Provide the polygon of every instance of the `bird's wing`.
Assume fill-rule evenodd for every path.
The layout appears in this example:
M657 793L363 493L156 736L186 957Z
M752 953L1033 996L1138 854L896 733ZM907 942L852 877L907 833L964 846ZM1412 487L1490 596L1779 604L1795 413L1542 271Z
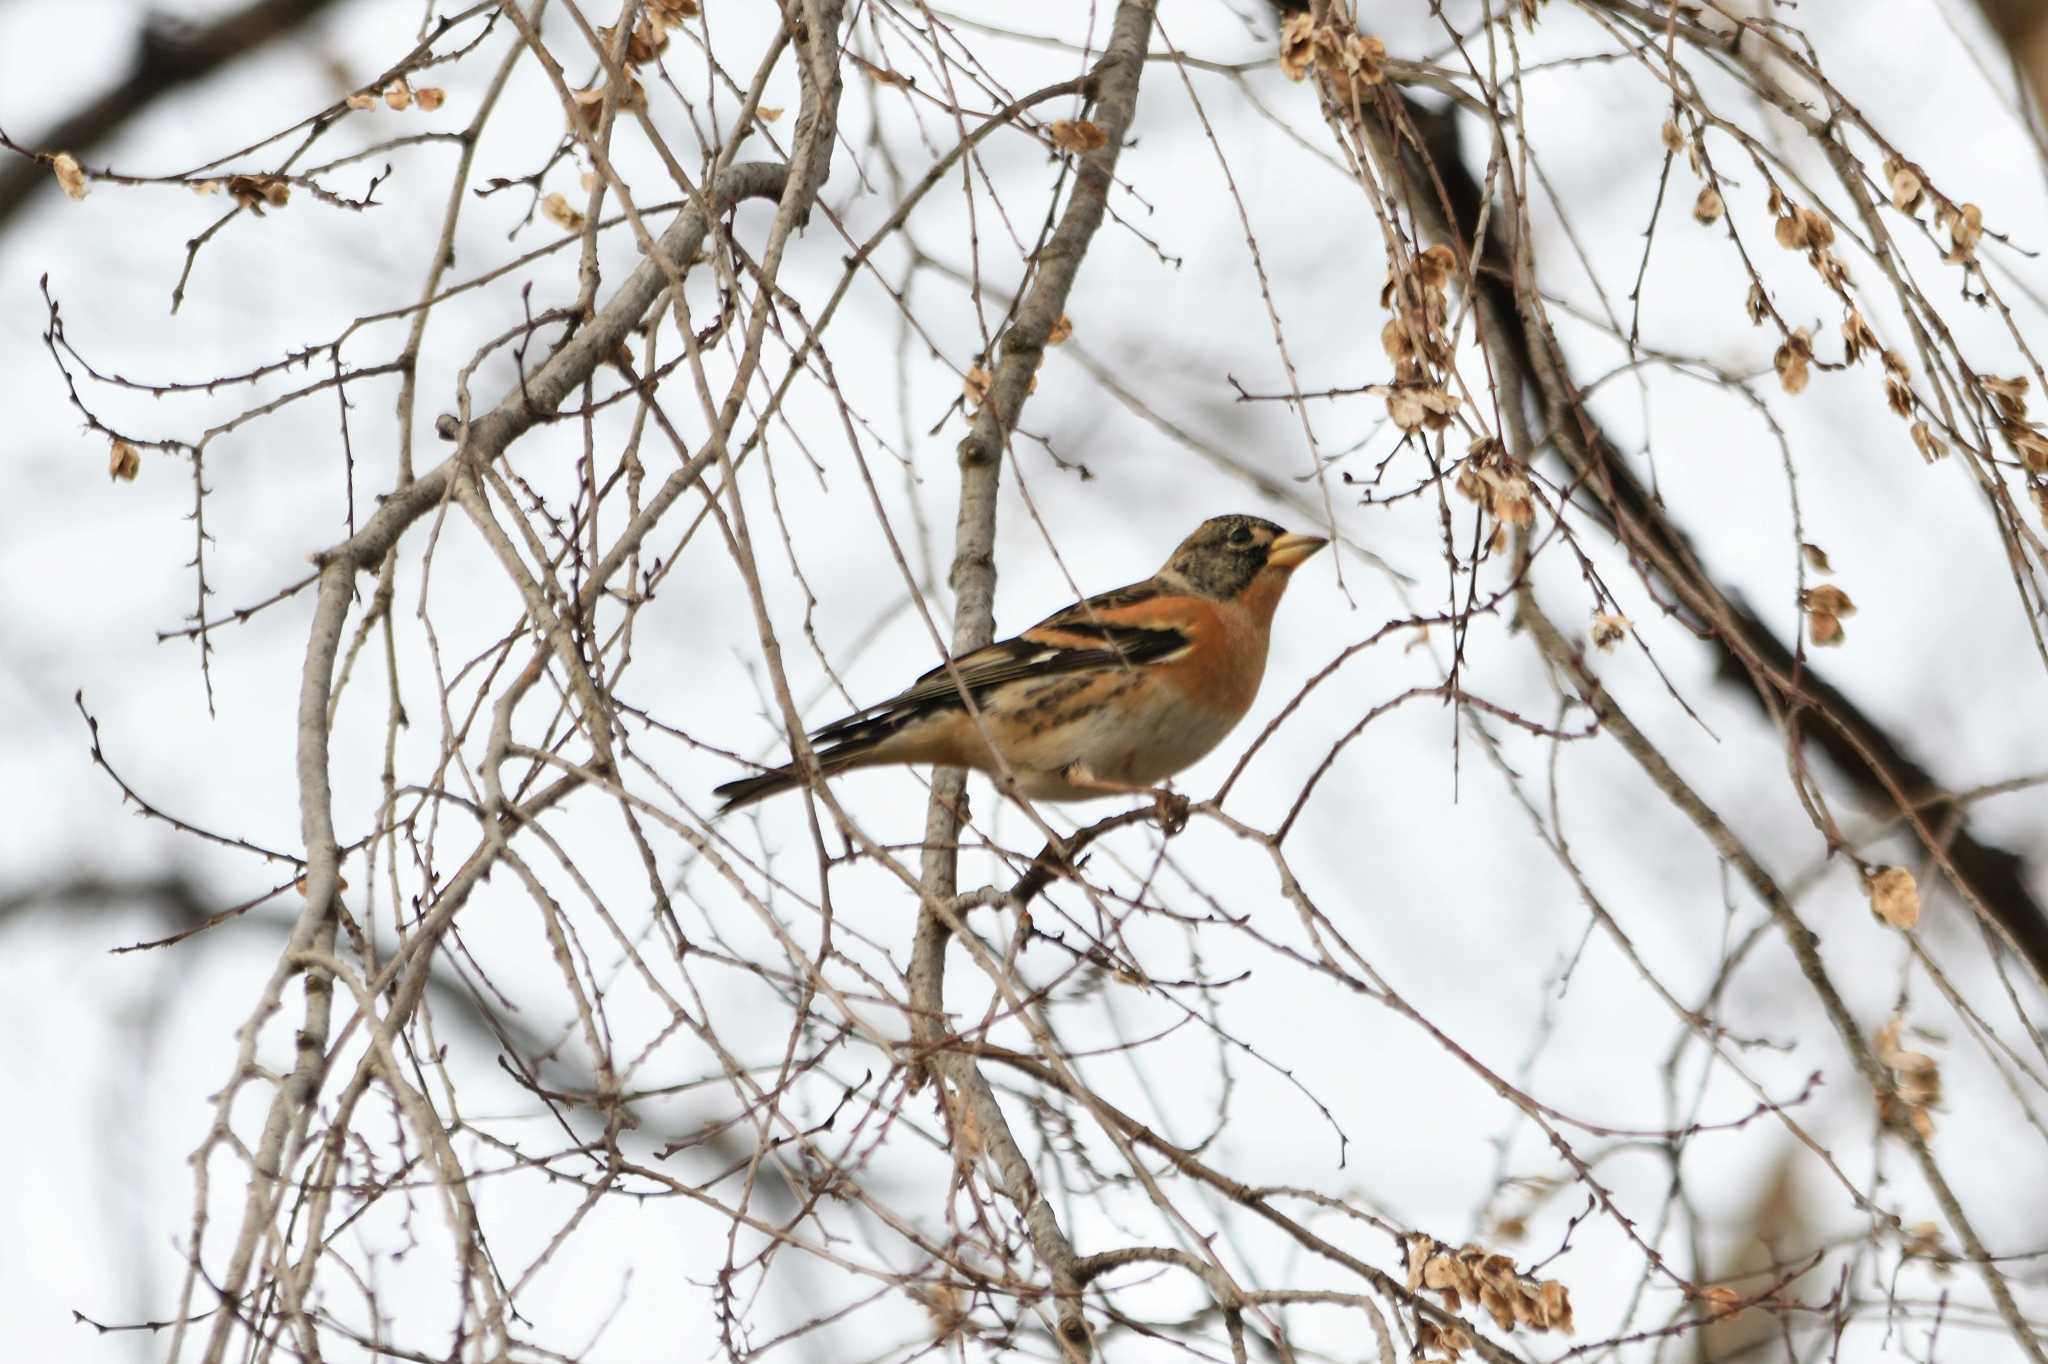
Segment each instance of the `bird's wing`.
M1135 667L1167 659L1190 647L1189 629L1152 607L1161 590L1150 580L1096 596L1062 609L1017 636L976 649L927 672L901 694L855 713L815 732L814 741L833 743L871 739L912 719L943 709L960 709L962 688L979 700L991 689L1013 681L1051 676L1113 665Z

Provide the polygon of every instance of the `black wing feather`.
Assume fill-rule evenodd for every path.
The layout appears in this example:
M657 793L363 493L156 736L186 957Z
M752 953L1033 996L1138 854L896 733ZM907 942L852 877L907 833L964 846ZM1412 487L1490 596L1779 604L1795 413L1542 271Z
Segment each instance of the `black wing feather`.
M838 745L871 742L909 722L940 711L963 708L960 691L963 684L979 704L990 690L1009 682L1032 677L1045 677L1117 664L1137 666L1172 655L1188 646L1187 634L1174 627L1129 625L1095 619L1096 614L1151 598L1159 591L1153 583L1143 583L1100 594L1047 617L1031 630L1056 630L1063 635L1100 641L1097 647L1078 648L1030 638L1030 632L988 645L927 671L901 694L857 711L814 732L813 741Z

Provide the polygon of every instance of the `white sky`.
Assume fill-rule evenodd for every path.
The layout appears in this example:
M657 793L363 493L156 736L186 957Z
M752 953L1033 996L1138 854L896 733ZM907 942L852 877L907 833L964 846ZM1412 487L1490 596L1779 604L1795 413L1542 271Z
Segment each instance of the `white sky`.
M73 340L95 363L133 379L204 379L328 338L358 314L410 301L424 275L450 152L399 157L380 209L356 216L298 198L265 221L237 220L201 257L183 312L166 314L185 243L221 202L166 187L49 194L0 233L0 891L88 875L198 878L222 905L283 874L133 817L88 760L82 689L109 759L148 798L193 823L292 850L299 840L291 725L309 601L215 635L213 719L193 648L154 637L192 609L190 469L157 452L134 484L110 483L39 338L46 271ZM191 1217L191 1154L294 904L291 896L171 952L108 954L164 930L146 906L16 915L0 940L0 1165L21 1173L0 1205L0 1316L20 1358L116 1360L154 1355L148 1336L95 1336L71 1314L108 1321L167 1317ZM1376 720L1336 764L1288 841L1306 891L1393 987L1463 1049L1573 1118L1619 1128L1665 1129L1659 1071L1679 1026L1596 933L1560 995L1588 917L1469 732L1454 768L1452 714L1430 702ZM1982 503L1960 462L1926 466L1884 407L1875 366L1818 377L1787 401L1768 374L1775 337L1750 327L1724 235L1691 222L1681 164L1642 298L1646 341L1762 378L1796 459L1807 532L1861 608L1825 671L1957 787L2048 771L2043 674ZM1563 1168L1529 1124L1399 1015L1206 924L1197 940L1218 974L1252 973L1219 996L1234 1035L1232 1118L1208 1158L1243 1179L1315 1185L1455 1242L1468 1236L1497 1174L1555 1177ZM2040 1249L2048 1168L2039 1135L1848 869L1822 864L1775 738L1611 555L1608 577L1699 725L1638 653L1601 655L1597 666L1631 712L1800 901L1867 1033L1889 1015L1905 980L1914 1018L1945 1036L1944 1169L1987 1243L2002 1253ZM1080 276L1076 342L1172 422L1317 500L1300 422L1282 404L1238 405L1227 377L1272 392L1286 383L1237 215L1179 75L1148 71L1114 209ZM1094 478L1062 472L1027 440L1004 475L998 627L1015 630L1074 596L1144 576L1203 517L1232 509L1311 526L1153 431L1055 351L1023 423ZM2043 164L2009 111L2001 76L1965 5L1806 5L1797 10L1836 81L1955 196L2031 252L2043 244ZM1307 389L1378 381L1382 257L1363 199L1226 81L1191 75L1251 219L1300 383ZM1760 910L1610 741L1565 746L1556 791L1580 866L1654 971L1693 1001ZM1604 391L1598 410L1634 458L1647 438L1666 497L1719 577L1782 634L1795 628L1794 549L1777 447L1741 402L1686 380L1650 373ZM861 702L934 661L834 413L815 386L791 402L815 475L787 436L773 449L781 511L817 603L807 620ZM594 1361L710 1357L703 1283L724 1256L723 1225L670 1203L619 1204L587 1224L522 1300L535 1339ZM898 344L896 316L870 280L828 335L842 388L871 426L864 450L888 515L914 544L913 502L949 555L959 418L928 435L957 391L980 329L960 289L925 275L912 298L942 357ZM224 439L208 462L207 552L216 610L265 598L342 537L342 467L330 394ZM715 537L699 537L640 623L623 696L701 739L766 759L780 748L745 596ZM166 102L88 161L145 173L183 170L321 105L408 41L419 7L345 4L313 33ZM1614 299L1634 278L1666 104L1633 65L1572 67L1530 84L1528 124L1573 227ZM1370 510L1332 479L1338 527L1416 581L1405 605L1388 578L1327 555L1299 574L1276 631L1265 691L1240 732L1180 781L1210 793L1300 683L1346 644L1443 597L1434 499ZM1733 979L1721 1020L1736 1033L1792 1044L1742 1061L1775 1098L1824 1085L1795 1112L1866 1188L1873 1182L1870 1105L1780 940L1768 935ZM33 145L42 128L119 73L134 9L126 4L0 4L0 128ZM1860 1225L1841 1187L1768 1120L1696 1139L1685 1164L1715 1260L1741 1239L1758 1190L1782 1161L1810 1236ZM1270 826L1324 753L1372 705L1435 677L1429 651L1389 640L1320 690L1256 760L1229 807ZM531 904L501 875L463 912L463 942L544 1037L570 1022ZM1205 1133L1214 1110L1217 1049L1193 1027L1143 1053L1142 1074L1118 1056L1081 1067L1111 1100L1157 1117L1175 1136ZM427 591L451 665L501 635L518 606L466 527L450 521ZM1200 822L1172 845L1175 865L1264 935L1301 940L1263 853ZM1548 1272L1571 1283L1585 1338L1612 1328L1640 1258L1607 1218L1588 1218ZM382 675L355 683L339 713L335 806L345 842L374 816L385 714ZM519 316L516 284L446 310L425 356L422 458L442 454L428 427L476 342ZM851 79L828 199L857 239L894 201L866 140L875 104ZM1967 995L2024 1046L1974 929L1952 897L1931 892L1921 941ZM1069 1046L1099 1048L1173 1023L1159 1000L1070 982L1051 1007ZM530 63L483 145L478 180L537 167L560 119ZM1547 688L1527 637L1475 623L1467 686L1549 720ZM590 862L631 932L646 928L645 884L594 799L554 825ZM470 1116L539 1141L532 1100L501 1080L493 1043L449 1023ZM532 1179L485 1192L501 1262L523 1267L574 1205ZM383 1307L424 1348L443 1348L453 1318L432 1216L416 1274L392 1273ZM1731 199L1789 315L1834 344L1837 317L1796 258L1770 246L1761 189ZM788 1033L779 1001L729 972L698 985L748 1061L778 1056ZM879 840L913 842L923 826L919 778L881 772L839 783L840 796ZM238 393L165 402L93 388L88 399L118 425L186 436L234 412ZM359 517L391 480L393 385L357 391L352 415ZM803 593L785 573L770 602L798 694L819 722L842 708L806 639ZM879 872L835 875L834 904L906 962L911 908ZM689 928L758 947L734 900L670 845L665 869ZM1172 37L1220 62L1264 57L1271 42L1214 3L1166 7ZM532 227L508 247L518 192L470 202L458 241L458 278L550 237ZM908 1140L871 1174L880 1195L938 1225L947 1161ZM1316 435L1363 477L1392 448L1373 400L1314 405ZM1056 167L1021 136L986 145L1020 234L1035 230ZM862 1288L789 1264L754 1316L758 1339ZM1957 302L1928 250L1916 264L1981 369L2018 374L1997 319ZM415 722L403 757L431 760L438 726L407 562L400 615ZM2038 790L1986 803L1971 826L1983 840L2032 855L2048 825ZM921 1316L898 1300L802 1358L862 1358L915 1338ZM1648 1225L1669 1170L1655 1154L1622 1150L1600 1164L1601 1181ZM800 801L763 806L758 837L798 887L816 888ZM1073 75L1075 56L1047 47L976 38L1013 91ZM732 765L661 738L635 740L699 810ZM623 971L609 996L618 1055L637 1058L668 1020ZM847 252L822 220L794 248L784 284L822 299ZM1335 1281L1255 1234L1223 1246L1262 1287ZM538 487L566 495L577 446L569 427L544 429L512 464ZM440 115L371 115L377 128L459 128L491 60L448 71ZM1937 1215L1902 1150L1879 1147L1878 1193L1910 1223ZM958 181L913 219L917 241L965 266ZM1310 97L1268 66L1248 80L1318 150L1330 146ZM1553 219L1542 223L1545 285L1577 304L1595 303ZM1581 53L1599 41L1561 0L1529 41L1532 55ZM1130 945L1160 978L1187 968L1177 927L1135 920ZM1161 1234L1114 1223L1091 1199L1064 1208L1085 1251ZM1993 252L2024 327L2039 335L2038 260ZM1548 1201L1512 1250L1537 1259L1556 1247L1583 1194ZM1008 230L977 201L983 270L1005 289L1020 273ZM683 1130L724 1112L722 1090L649 1107L649 1126ZM702 1050L673 1041L644 1059L632 1083L705 1072ZM573 251L524 273L540 307L574 296ZM1543 599L1568 628L1587 623L1584 594L1561 558ZM913 176L934 154L889 100L883 130ZM1702 1090L1702 1118L1725 1122L1754 1100L1717 1070ZM1547 744L1504 742L1533 799L1545 801ZM2016 1355L2000 1334L1952 1324L1965 1359ZM768 564L782 563L765 484L746 491ZM1155 835L1127 830L1096 859L1151 865ZM1568 335L1587 377L1619 353L1587 332ZM1790 143L1787 127L1710 86L1732 115ZM1982 1290L1910 1267L1900 1294ZM1924 1344L1923 1326L1855 1347L1863 1358ZM1421 24L1383 30L1397 56L1431 50ZM982 1003L957 953L952 1001L966 1018ZM1342 1229L1360 1254L1397 1268L1385 1238ZM994 833L1025 846L1032 831L1012 810L992 815ZM381 358L403 333L391 323L349 352ZM493 403L512 375L503 356L477 376ZM872 1052L835 1056L842 1082L878 1065ZM1357 1323L1290 1317L1306 1341ZM1179 910L1203 912L1169 873L1158 892ZM741 238L758 243L767 212L742 211ZM798 99L786 64L767 104Z

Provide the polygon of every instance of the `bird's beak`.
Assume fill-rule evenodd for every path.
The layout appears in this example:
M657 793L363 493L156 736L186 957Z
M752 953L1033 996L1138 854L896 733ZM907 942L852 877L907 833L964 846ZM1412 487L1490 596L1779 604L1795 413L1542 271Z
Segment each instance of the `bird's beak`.
M1268 550L1267 561L1269 565L1290 569L1309 558L1328 544L1328 540L1324 537L1295 533L1286 533L1274 540Z

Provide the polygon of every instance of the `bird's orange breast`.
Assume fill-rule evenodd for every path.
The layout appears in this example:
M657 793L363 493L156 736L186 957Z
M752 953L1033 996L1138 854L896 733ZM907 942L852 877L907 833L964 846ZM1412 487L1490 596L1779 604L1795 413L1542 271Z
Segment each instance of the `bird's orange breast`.
M1269 592L1261 579L1227 605L1198 599L1188 602L1186 626L1192 645L1181 658L1159 664L1161 680L1194 701L1235 717L1248 710L1258 691L1265 667L1271 617L1285 578Z

